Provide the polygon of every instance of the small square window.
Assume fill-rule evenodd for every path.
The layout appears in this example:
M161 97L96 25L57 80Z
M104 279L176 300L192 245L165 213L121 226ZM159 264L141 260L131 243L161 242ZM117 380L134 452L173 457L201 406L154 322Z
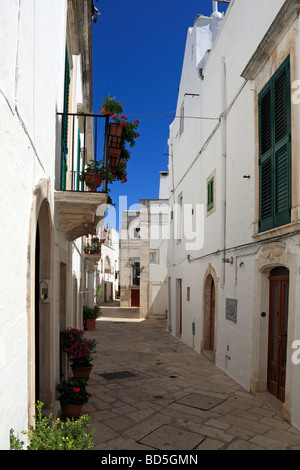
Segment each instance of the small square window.
M155 263L156 261L156 253L154 252L150 252L149 255L149 261Z

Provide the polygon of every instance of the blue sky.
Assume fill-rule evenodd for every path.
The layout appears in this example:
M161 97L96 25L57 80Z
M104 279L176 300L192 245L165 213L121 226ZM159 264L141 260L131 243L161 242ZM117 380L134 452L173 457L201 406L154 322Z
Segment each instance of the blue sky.
M212 0L98 0L93 1L101 14L93 27L93 75L94 113L99 113L102 97L110 94L123 103L125 113L129 120L140 119L139 131L141 135L131 153L131 158L128 164L128 183L113 182L110 193L118 214L119 196L123 196L123 208L126 201L128 210L141 199L158 198L159 182L159 172L167 170L168 160L168 149L167 144L169 128L175 112L188 27L192 27L197 14L210 15L213 10ZM227 4L219 3L218 11L225 12Z

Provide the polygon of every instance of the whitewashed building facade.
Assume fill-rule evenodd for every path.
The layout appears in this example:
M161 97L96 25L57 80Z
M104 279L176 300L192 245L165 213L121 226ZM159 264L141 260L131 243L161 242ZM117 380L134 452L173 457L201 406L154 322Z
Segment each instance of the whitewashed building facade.
M0 74L0 160L4 175L0 196L1 218L0 238L3 249L1 267L0 334L0 364L1 372L0 447L4 450L9 449L10 428L20 437L20 432L32 424L37 400L44 402L44 408L54 410L56 403L55 387L62 377L66 375L66 363L60 349L60 331L66 326L83 327L82 307L87 287L82 238L93 231L103 218L108 194L101 192L92 192L79 190L78 172L74 168L83 164L83 154L92 150L91 137L83 129L84 114L78 119L77 112L92 113L92 3L81 0L55 0L48 2L2 0L0 6L1 69ZM92 130L92 124L87 124L87 131Z
M170 208L171 212L168 269L169 324L173 334L206 356L248 390L273 395L280 405L284 416L296 427L300 429L300 408L299 404L300 376L299 352L300 336L300 217L299 140L300 112L298 92L300 75L300 2L296 0L275 0L271 2L232 0L224 17L218 10L217 2L213 2L213 11L210 17L199 15L188 32L177 105L177 117L171 125L169 138Z
M120 307L134 307L139 308L140 318L166 318L167 314L167 259L169 224L168 225L169 216L168 193L169 195L168 172L160 172L159 194L157 199L140 199L140 209L125 211L123 213L120 242Z
M101 249L101 257L97 265L95 282L96 284L95 292L100 294L99 298L95 299L99 305L101 305L116 299L118 295L119 285L119 233L114 227L101 227L100 231Z

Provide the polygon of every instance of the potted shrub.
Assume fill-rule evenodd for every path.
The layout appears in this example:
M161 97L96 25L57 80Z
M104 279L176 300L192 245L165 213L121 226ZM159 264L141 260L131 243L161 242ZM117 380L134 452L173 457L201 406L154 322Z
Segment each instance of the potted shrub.
M62 414L65 418L78 418L82 411L83 405L88 402L88 401L91 396L86 389L86 380L73 377L63 381L57 385L56 389L59 393L58 399L60 402Z
M121 102L116 101L116 97L112 97L109 93L109 96L103 98L103 103L100 109L103 115L107 115L111 116L115 114L121 114L123 111L123 107Z
M83 307L83 316L85 328L87 330L95 330L96 328L96 320L100 315L101 317L101 309L99 305L95 304L94 308L90 308L86 306Z
M96 352L96 347L98 343L95 339L89 339L84 337L84 332L85 331L73 328L66 328L61 333L61 342L63 351L67 354L74 377L88 379L93 367L92 360L94 359Z
M50 414L44 414L42 409L44 404L38 401L35 405L36 407L36 413L34 417L34 424L30 425L28 430L20 432L27 437L26 448L24 442L14 435L14 430L10 429L10 450L94 450L93 436L96 429L89 431L89 427L91 419L86 413L77 419L72 419L68 418L64 421L59 418L55 418Z
M79 181L84 181L91 191L95 191L101 184L103 180L112 181L112 176L109 171L107 171L102 161L96 161L90 160L90 161L82 172L79 176Z

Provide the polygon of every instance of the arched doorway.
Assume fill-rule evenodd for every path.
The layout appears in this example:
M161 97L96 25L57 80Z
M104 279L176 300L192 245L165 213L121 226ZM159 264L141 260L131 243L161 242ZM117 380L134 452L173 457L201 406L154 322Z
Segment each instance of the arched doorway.
M206 279L204 289L204 318L203 331L202 350L210 359L214 360L215 352L215 311L216 305L215 284L214 280L211 274L209 274Z
M267 388L270 393L283 402L285 401L286 364L287 346L288 310L289 288L289 271L284 267L276 267L270 272L269 279L270 286L269 305L269 324L268 347L268 359L267 382Z
M35 246L35 269L34 273L35 279L34 286L34 330L35 384L35 403L38 399L44 403L45 408L52 406L53 398L51 391L53 378L52 370L53 364L52 352L53 338L53 333L51 309L52 301L51 276L51 239L50 216L49 206L46 200L41 205L38 216L36 229Z

